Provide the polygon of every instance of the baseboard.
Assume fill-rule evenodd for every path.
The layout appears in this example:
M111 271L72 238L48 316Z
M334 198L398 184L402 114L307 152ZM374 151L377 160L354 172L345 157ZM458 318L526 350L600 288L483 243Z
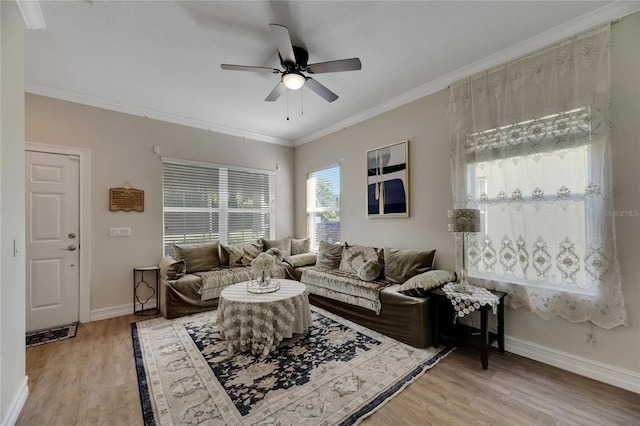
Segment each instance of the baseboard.
M2 419L1 424L3 426L11 426L15 425L27 399L29 393L28 384L28 376L25 376L21 388L16 397L9 408L4 418Z
M512 353L550 365L605 383L640 394L640 373L624 370L614 366L609 365L532 343L508 336L505 336L505 350Z
M126 315L133 314L133 306L132 302L127 304L124 304L110 307L91 310L90 315L90 321L97 321ZM152 309L156 308L156 303L154 301L144 305L145 310L148 309ZM140 305L136 304L136 310L142 309Z

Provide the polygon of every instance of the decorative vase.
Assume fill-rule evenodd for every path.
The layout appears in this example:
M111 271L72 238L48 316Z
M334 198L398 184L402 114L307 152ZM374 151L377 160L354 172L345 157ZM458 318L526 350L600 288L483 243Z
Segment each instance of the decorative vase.
M269 271L268 270L264 270L259 274L257 280L260 287L268 287L270 284L270 280L271 280Z

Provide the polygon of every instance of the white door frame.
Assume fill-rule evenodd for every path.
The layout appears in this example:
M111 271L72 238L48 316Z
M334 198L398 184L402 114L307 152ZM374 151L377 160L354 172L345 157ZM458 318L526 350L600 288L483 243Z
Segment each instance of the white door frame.
M80 225L79 251L80 261L80 265L79 276L80 280L79 293L79 318L80 322L90 322L90 299L91 277L91 173L90 150L82 148L52 145L30 142L26 141L24 150L66 155L77 155L79 158L79 163Z

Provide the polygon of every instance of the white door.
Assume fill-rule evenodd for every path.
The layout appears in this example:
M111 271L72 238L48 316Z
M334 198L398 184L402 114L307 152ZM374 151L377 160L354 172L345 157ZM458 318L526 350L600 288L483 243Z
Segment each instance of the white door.
M79 313L79 162L78 156L26 151L26 258L26 330L30 331L67 324L78 321Z

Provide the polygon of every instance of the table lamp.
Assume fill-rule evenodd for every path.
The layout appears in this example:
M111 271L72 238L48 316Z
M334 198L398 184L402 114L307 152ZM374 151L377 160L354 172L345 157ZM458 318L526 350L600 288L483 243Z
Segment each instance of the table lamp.
M462 240L462 266L459 279L459 283L456 287L456 291L469 291L470 286L467 281L465 260L466 256L465 245L466 234L472 232L480 232L480 210L476 209L456 209L447 211L449 220L448 225L448 231L456 234L456 236L461 234Z

